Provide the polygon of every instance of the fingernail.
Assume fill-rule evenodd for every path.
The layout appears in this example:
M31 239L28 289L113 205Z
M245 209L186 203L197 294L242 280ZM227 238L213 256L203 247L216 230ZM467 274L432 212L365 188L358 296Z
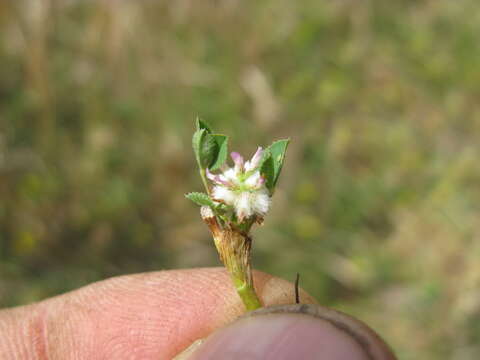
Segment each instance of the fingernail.
M173 360L187 360L192 358L192 356L199 347L203 344L205 340L203 339L199 339L194 342L186 349L176 356Z
M394 356L383 341L374 332L361 322L339 312L315 305L304 305L300 304L265 308L249 313L234 323L214 333L194 349L185 359L192 360L216 359L269 360L305 359L354 360L395 360Z

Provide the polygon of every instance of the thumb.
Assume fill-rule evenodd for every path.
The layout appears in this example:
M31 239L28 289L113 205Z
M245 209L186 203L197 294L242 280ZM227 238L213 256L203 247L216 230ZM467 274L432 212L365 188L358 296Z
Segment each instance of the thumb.
M290 359L347 360L395 360L394 356L385 343L374 332L361 322L342 313L315 305L305 305L296 305L279 306L261 309L248 314L236 322L214 333L204 341L195 343L185 352L178 356L176 360L228 359L233 360L239 359L246 360L266 359L285 360Z

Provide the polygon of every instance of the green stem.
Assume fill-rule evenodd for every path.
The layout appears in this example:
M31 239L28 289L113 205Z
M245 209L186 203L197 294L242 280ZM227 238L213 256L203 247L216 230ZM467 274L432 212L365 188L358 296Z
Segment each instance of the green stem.
M253 286L243 282L243 283L239 284L233 279L237 292L241 299L244 304L247 311L252 311L262 307L262 305L257 295Z
M232 279L233 284L247 311L251 311L262 307L260 300L255 291L253 280L253 275L251 265L251 238L235 229L229 228L221 230L220 236L216 237L215 242L221 258L230 274Z
M210 189L209 189L206 177L206 173L205 169L202 169L202 167L199 171L202 182L205 188L208 195L210 196Z
M202 218L209 227L214 239L214 242L221 259L230 275L234 286L245 307L249 311L262 307L260 300L255 291L251 263L251 249L252 239L245 233L236 228L229 226L220 227L216 217L212 212L202 212Z

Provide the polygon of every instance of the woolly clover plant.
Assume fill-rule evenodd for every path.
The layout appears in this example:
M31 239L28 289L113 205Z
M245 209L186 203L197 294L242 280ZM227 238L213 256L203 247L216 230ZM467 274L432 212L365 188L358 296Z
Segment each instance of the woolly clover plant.
M262 306L255 291L253 283L251 261L251 247L252 239L250 231L254 223L262 224L265 216L271 207L271 201L283 164L289 140L285 139L276 141L267 148L258 147L251 159L247 161L237 152L232 152L233 168L226 165L228 150L228 136L213 133L209 126L197 118L196 125L196 130L193 136L192 143L200 174L206 193L196 192L188 193L186 197L201 207L200 211L202 219L208 226L212 234L214 242L221 259L231 276L234 285L247 310L253 310Z

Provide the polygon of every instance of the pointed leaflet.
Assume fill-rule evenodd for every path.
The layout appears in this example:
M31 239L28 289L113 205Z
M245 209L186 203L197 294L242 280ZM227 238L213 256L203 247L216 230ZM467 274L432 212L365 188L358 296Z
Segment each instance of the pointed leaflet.
M205 129L207 133L212 133L212 132L209 126L203 121L198 117L196 119L196 125L197 131L200 130Z
M195 155L200 168L203 169L207 168L216 158L218 153L218 148L217 144L212 136L208 134L206 129L200 129L195 132L192 139L192 144Z
M224 135L216 134L212 134L214 135L209 135L214 138L218 150L216 154L216 157L213 162L209 165L209 169L213 171L214 170L216 170L222 166L225 162L227 158L228 150L228 137Z
M212 134L210 127L203 121L197 118L196 123L197 131L193 134L192 144L199 166L202 170L208 168L212 170L218 169L226 160L227 156L228 136L217 134Z
M265 176L266 180L266 186L272 195L282 169L286 151L290 139L285 139L276 141L271 145L267 149L269 153L268 157L266 157L261 168L261 173Z
M192 192L187 194L186 193L185 197L198 205L203 206L208 206L214 208L215 204L210 198L207 194L199 192Z

